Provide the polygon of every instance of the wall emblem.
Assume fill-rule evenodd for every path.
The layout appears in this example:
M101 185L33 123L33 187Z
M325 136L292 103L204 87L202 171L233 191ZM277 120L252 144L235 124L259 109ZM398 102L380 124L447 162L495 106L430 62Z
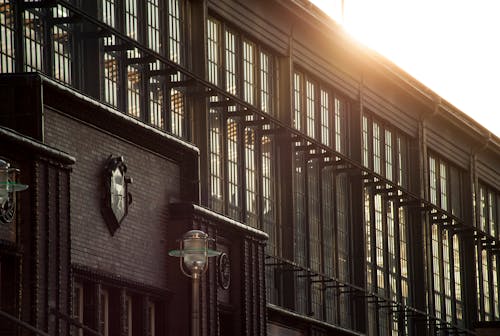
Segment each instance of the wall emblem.
M228 255L225 253L221 253L218 259L218 277L219 283L222 288L227 290L229 288L230 284L231 276L230 261Z
M102 213L111 234L114 235L115 231L119 228L121 223L128 213L128 207L132 201L131 195L128 191L128 184L132 182L132 178L125 175L127 171L127 167L122 156L116 157L110 156L106 163L104 171L104 183L105 191L103 197Z

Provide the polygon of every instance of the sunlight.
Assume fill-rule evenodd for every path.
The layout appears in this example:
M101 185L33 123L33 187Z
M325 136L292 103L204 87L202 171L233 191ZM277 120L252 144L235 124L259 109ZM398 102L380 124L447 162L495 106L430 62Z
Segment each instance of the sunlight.
M500 87L497 83L500 76L500 48L497 43L500 33L500 22L497 18L500 8L500 2L485 0L470 1L466 0L406 0L345 0L343 18L341 1L313 0L311 1L344 26L347 32L357 40L385 56L434 91L498 135L500 135L500 123L492 124L492 121L500 121L500 106L494 101Z

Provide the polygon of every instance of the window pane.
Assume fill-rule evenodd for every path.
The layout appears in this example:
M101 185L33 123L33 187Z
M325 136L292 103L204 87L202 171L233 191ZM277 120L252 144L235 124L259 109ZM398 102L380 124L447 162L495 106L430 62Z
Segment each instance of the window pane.
M39 10L32 9L23 11L24 27L24 37L25 59L25 67L26 71L39 71L43 72L43 43L44 27L41 19Z
M53 51L53 77L70 85L72 80L71 73L72 56L71 49L72 51L71 40L71 26L68 24L61 24L57 25L54 25L52 29ZM69 17L69 11L60 5L51 10L54 18L62 18Z
M315 138L315 116L316 112L315 95L316 90L315 88L315 84L307 80L306 83L306 121L307 135L312 138Z
M302 75L298 73L294 73L294 111L293 122L292 126L297 129L301 131L302 106Z
M13 8L9 0L3 0L0 4L0 73L6 73L13 72L15 64L14 61L15 54L14 49L14 13Z
M254 45L247 41L243 41L243 81L244 85L243 94L243 99L247 102L253 105L255 104L255 84L256 86L255 77L255 56Z

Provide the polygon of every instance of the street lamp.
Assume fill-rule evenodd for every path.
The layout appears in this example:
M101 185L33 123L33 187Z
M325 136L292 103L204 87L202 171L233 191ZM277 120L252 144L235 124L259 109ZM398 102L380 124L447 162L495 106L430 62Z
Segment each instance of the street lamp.
M192 279L192 313L191 320L192 336L199 336L199 323L200 319L199 312L199 284L201 276L208 268L208 258L211 257L217 256L221 253L219 252L208 248L208 242L211 240L206 233L200 230L191 230L186 232L180 240L180 246L179 250L173 250L169 252L169 256L179 257L180 266L181 272Z
M15 197L14 192L26 190L28 186L23 184L17 183L16 180L19 170L14 168L11 168L9 163L1 159L0 160L0 222L6 224L10 223L14 217L15 209Z

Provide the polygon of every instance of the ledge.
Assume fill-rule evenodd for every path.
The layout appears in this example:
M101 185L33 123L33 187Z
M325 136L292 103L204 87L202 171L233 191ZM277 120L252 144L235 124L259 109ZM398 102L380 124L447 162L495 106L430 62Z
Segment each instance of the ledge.
M338 326L334 325L300 314L275 305L268 303L266 305L267 309L273 312L282 316L286 319L289 318L293 319L296 323L297 320L303 322L305 322L317 325L327 329L333 330L340 333L344 335L355 336L365 336L365 334ZM271 321L275 321L268 318L268 322Z
M36 140L21 134L15 131L5 127L0 126L0 138L2 141L8 141L26 149L40 153L55 159L60 162L64 164L71 165L75 163L76 159L72 156L64 152L44 144Z
M180 219L191 218L194 216L198 216L204 218L212 223L228 226L251 235L261 240L268 240L269 236L265 232L252 227L206 208L192 203L171 203L170 208L171 216L175 219Z

